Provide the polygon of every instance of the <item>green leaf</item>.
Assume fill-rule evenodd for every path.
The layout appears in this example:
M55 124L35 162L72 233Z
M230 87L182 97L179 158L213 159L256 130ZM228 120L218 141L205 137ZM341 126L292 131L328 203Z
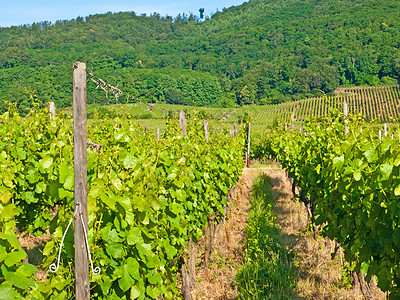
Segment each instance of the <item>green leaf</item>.
M131 287L130 298L132 299L136 299L140 296L141 292L141 289L136 285L135 285Z
M4 207L3 208L0 213L0 222L8 220L15 218L13 217L19 214L19 212L15 206L14 204L10 204Z
M356 181L359 181L361 179L362 175L360 170L358 169L354 171L353 176Z
M394 192L394 193L396 196L400 196L400 183L395 187Z
M121 258L124 254L125 251L124 250L123 245L122 245L118 243L110 243L106 248L107 252L114 258Z
M393 232L393 241L396 246L400 247L400 228L396 228Z
M333 160L333 167L337 169L341 168L343 166L344 162L344 156L340 156L338 157L334 157Z
M362 262L361 265L361 271L365 274L367 274L368 273L369 265L368 263L364 262Z
M136 247L139 253L143 258L146 257L152 257L153 254L151 250L151 246L150 244L142 243L141 244L137 244Z
M139 243L143 243L143 239L141 235L141 231L139 228L135 227L131 228L127 234L127 243L130 245L134 245Z
M74 175L72 174L70 174L66 176L65 181L63 185L64 189L68 190L72 190L72 189L74 185Z
M115 177L111 179L111 181L114 186L118 191L122 190L123 186L122 181L117 177Z
M49 155L46 156L42 159L41 159L39 163L41 164L44 169L46 169L50 167L53 163L53 157L52 157Z
M378 158L378 157L377 153L375 149L369 149L371 150L366 150L364 153L365 158L366 158L369 163L376 161Z
M0 287L0 300L21 299L23 299L23 297L18 294L12 287L10 284L6 283L7 284L1 284Z
M41 175L40 174L37 170L38 169L31 169L27 171L29 172L28 173L26 177L30 183L35 183L39 181Z
M135 279L138 280L139 280L140 276L139 268L139 264L137 260L132 257L129 257L126 262L126 269L130 276Z
M160 292L158 288L156 287L153 288L149 286L147 286L146 290L147 296L148 294L151 298L156 299L160 294Z
M25 192L25 197L26 201L28 204L32 203L36 203L40 200L34 197L34 193L30 191L26 191L28 192Z
M395 165L393 166L397 166L396 167L400 165L400 153L399 153L394 160L393 164Z
M389 178L392 173L393 167L391 165L387 164L383 164L379 167L380 171L381 175L382 175L382 179L385 180L389 179Z
M158 273L154 274L150 274L148 277L148 280L150 284L154 285L158 285L158 284L162 283L162 278L160 274Z
M164 239L162 243L164 247L165 251L165 252L167 255L168 259L173 259L177 253L177 249L171 245L167 239Z
M22 265L17 269L17 273L21 273L20 274L26 277L30 277L39 270L33 265L28 263L22 263Z
M137 163L137 159L134 155L129 153L130 154L127 154L125 158L123 160L123 165L128 168L133 168L135 167Z
M123 274L119 280L118 279L119 286L123 292L125 292L129 289L130 289L132 285L133 285L135 281L129 275L126 269L126 265L124 265L124 269Z

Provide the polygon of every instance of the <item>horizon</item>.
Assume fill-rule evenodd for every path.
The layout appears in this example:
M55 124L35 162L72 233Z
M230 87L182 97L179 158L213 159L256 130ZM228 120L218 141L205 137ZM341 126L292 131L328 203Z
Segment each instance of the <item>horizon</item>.
M8 28L16 26L32 25L34 23L50 22L52 25L58 21L71 20L80 17L86 18L90 15L124 12L133 12L139 16L144 14L149 15L155 13L159 14L164 17L169 16L174 18L181 14L199 16L199 9L204 7L204 19L223 9L234 6L238 6L249 1L241 0L221 0L217 3L211 0L199 1L184 1L178 0L165 2L160 0L149 0L144 3L138 3L134 0L122 0L111 4L103 0L96 1L92 0L79 1L74 0L64 3L60 3L48 0L40 0L35 2L24 0L15 0L2 5L2 9L0 23L0 28Z

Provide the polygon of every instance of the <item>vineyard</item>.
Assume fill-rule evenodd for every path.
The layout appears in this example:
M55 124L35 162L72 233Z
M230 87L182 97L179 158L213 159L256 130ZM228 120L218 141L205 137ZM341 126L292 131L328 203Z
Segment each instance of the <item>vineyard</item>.
M391 122L400 119L400 90L398 86L379 86L377 87L361 87L341 88L337 89L333 95L310 98L298 101L258 106L250 105L234 108L206 108L189 106L165 104L158 104L156 105L166 110L154 109L149 109L148 105L141 103L121 105L113 105L99 110L114 116L121 115L128 112L138 119L144 120L149 119L157 120L165 119L168 114L165 110L171 111L170 117L176 116L180 110L184 110L188 112L195 110L202 112L203 116L211 120L220 121L219 124L242 122L248 115L252 121L254 126L260 127L277 122L293 123L294 124L303 123L308 119L316 119L327 115L334 109L341 111L344 100L348 105L349 114L360 114L364 116L369 120L377 120L381 122ZM156 126L163 126L162 122ZM151 124L148 120L147 122L141 121L145 123Z
M242 109L249 113L255 123L266 124L272 123L275 120L282 122L303 123L310 118L316 119L327 115L334 109L342 110L342 106L344 101L348 104L349 113L354 114L361 114L369 120L378 120L382 122L388 122L399 119L400 115L399 111L400 105L400 90L398 86L381 86L379 87L363 87L341 88L336 90L334 95L306 99L293 102L289 102L273 105L269 105Z
M78 294L80 285L86 294L98 299L187 299L195 267L192 251L200 237L205 235L210 248L212 243L209 230L224 217L229 193L238 181L242 169L246 136L250 141L250 123L266 128L266 124L277 125L258 144L253 139L252 158L276 157L292 179L294 196L306 205L315 235L321 234L336 241L344 250L346 259L354 272L366 274L367 282L375 275L379 287L395 298L399 296L400 248L399 220L400 164L399 132L385 130L383 138L368 121L374 119L385 121L398 119L399 87L343 88L332 96L266 106L253 106L229 109L184 107L161 104L140 103L89 108L86 121L86 72L86 67L80 70L82 78L74 74L85 64L76 63L74 67L73 87L74 93L73 118L68 110L54 115L32 98L32 108L26 116L21 116L15 105L10 104L8 111L0 116L1 145L0 204L0 299L67 299ZM36 263L32 264L32 254L22 247L20 240L43 236L40 251L43 257ZM139 120L163 119L162 132L141 128ZM306 124L301 131L276 129L285 122ZM339 114L345 101L351 114L362 114L367 117L349 117ZM122 91L110 85L102 85L106 94L112 92L117 100ZM82 223L81 247L77 246L77 225ZM85 281L78 274L82 270L90 270ZM205 265L209 254L206 246L204 257ZM84 154L76 152L79 144ZM101 81L90 78L100 86ZM81 248L87 251L80 257ZM210 128L205 120L212 120ZM182 291L177 285L182 280Z

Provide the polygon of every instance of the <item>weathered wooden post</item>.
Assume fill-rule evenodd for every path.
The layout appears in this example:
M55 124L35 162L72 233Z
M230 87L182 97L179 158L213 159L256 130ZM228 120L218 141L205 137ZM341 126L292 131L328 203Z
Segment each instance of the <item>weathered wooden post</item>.
M246 164L248 169L250 166L250 146L251 130L251 122L249 122L248 129L248 142L247 157Z
M237 130L236 123L234 123L234 137L237 138Z
M181 132L185 137L186 135L186 123L185 114L183 110L181 110L180 113L179 118L181 130Z
M49 118L50 120L54 118L56 113L56 109L55 104L54 102L49 102Z
M86 64L78 62L74 64L73 77L73 106L74 128L74 196L76 215L74 222L75 263L75 287L76 285L75 299L80 300L90 299L90 285L89 278L88 255L86 250L84 229L83 226L86 226L86 232L88 232L87 227L87 151L86 114ZM81 216L83 217L83 223L82 225Z
M209 143L209 139L208 128L208 121L206 120L204 120L204 131L206 142Z
M161 129L157 128L157 141L160 141L160 130Z

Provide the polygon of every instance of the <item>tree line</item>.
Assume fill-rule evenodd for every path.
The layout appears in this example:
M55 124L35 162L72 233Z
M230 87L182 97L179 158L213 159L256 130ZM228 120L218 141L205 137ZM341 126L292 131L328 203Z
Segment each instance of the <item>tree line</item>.
M225 106L276 103L298 99L318 94L331 92L339 86L391 84L397 83L400 77L400 54L398 38L400 31L400 2L393 0L386 1L314 0L253 0L236 7L227 8L203 19L205 10L199 9L200 16L181 14L176 17L162 16L156 13L149 15L138 15L133 12L108 13L55 22L43 22L0 29L0 53L58 62L85 61L98 76L123 88L130 94L150 102L162 102L203 106ZM32 95L36 95L43 101L54 101L60 108L72 105L70 68L66 66L49 65L0 56L0 100L17 102L21 110L29 105ZM109 99L93 86L89 87L89 103L108 103Z

